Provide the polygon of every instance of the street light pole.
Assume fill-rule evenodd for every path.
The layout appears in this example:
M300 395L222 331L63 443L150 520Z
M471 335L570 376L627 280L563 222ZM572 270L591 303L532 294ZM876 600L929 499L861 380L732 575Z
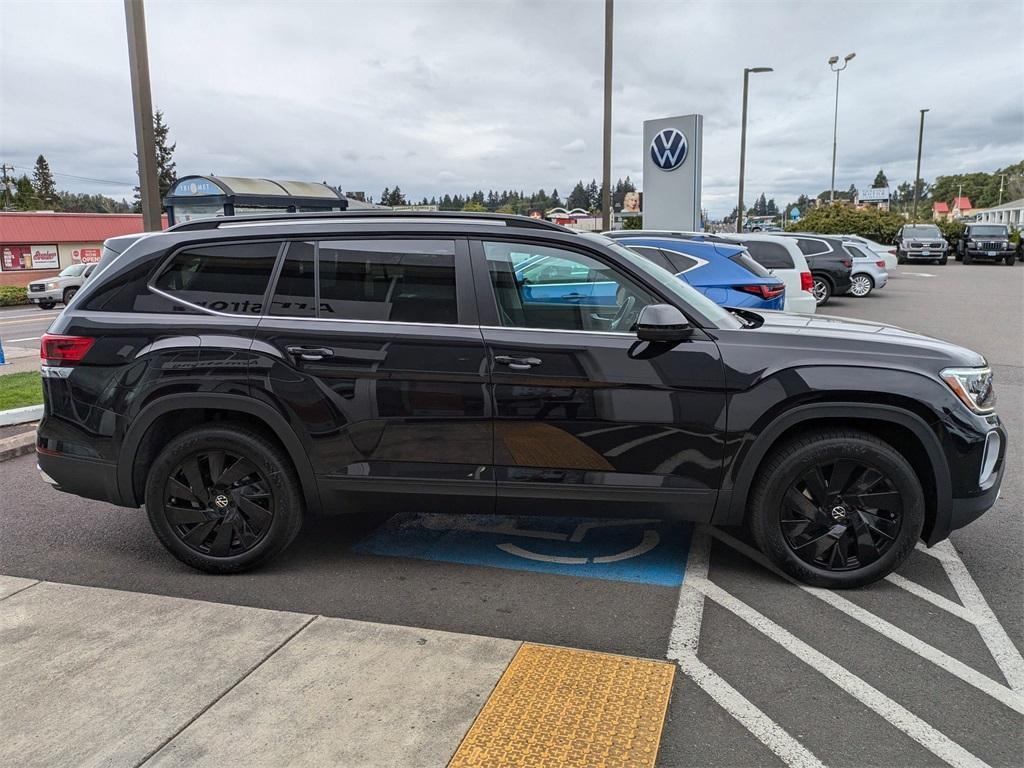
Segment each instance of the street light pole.
M612 79L613 43L613 0L606 0L605 5L604 76L604 113L603 136L603 167L602 212L602 231L608 231L611 227L611 192L610 187L611 165L611 139Z
M136 138L141 207L144 231L158 231L162 229L161 206L157 176L153 114L150 84L147 41L143 0L124 0Z
M834 203L835 197L835 176L837 149L837 131L838 109L839 83L839 73L845 69L850 61L855 57L856 53L851 53L844 57L842 66L836 67L839 60L839 56L833 56L829 58L828 63L832 71L836 72L836 88L834 118L833 145L832 166L830 190L830 204Z
M924 118L925 114L930 109L920 109L920 116L919 139L918 150L912 213L912 218L916 221L920 187L921 183L920 177L923 140L923 134Z
M774 70L769 67L756 67L754 68L744 68L743 81L740 164L737 215L736 224L736 232L741 234L744 211L745 154L749 73L757 73L770 72Z

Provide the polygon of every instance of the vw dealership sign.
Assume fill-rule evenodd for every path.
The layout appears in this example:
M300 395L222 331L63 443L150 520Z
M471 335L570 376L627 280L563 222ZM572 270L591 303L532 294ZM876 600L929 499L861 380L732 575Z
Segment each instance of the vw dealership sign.
M644 229L696 230L700 228L700 220L702 115L694 114L645 121L643 134L644 146L643 205Z
M680 131L674 128L667 128L657 133L650 144L650 156L655 165L663 171L673 171L681 165L686 158L688 146L685 135Z

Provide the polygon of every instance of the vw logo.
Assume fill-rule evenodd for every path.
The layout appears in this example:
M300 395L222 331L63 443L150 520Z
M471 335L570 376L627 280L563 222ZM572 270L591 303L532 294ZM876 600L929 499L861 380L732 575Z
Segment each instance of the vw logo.
M222 494L218 494L214 499L214 503L217 508L222 509L226 508L230 504L230 499L226 495Z
M831 514L834 520L838 522L846 519L847 515L847 511L845 507L841 505L837 505L831 510Z
M665 128L655 135L650 146L650 153L652 160L657 167L664 171L672 171L679 167L686 159L688 148L686 139L682 132L674 128Z

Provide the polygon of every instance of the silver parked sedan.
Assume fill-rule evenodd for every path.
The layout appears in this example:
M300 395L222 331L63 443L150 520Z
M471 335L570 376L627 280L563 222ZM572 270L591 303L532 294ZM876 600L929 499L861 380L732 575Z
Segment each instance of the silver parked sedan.
M851 272L851 286L847 293L855 297L861 298L866 296L876 288L881 289L887 284L888 276L884 259L878 254L874 253L866 247L852 242L846 242L843 247L853 260Z

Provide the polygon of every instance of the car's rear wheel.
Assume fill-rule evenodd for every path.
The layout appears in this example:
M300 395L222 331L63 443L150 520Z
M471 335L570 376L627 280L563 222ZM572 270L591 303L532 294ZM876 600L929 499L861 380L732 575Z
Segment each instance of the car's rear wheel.
M826 278L819 276L813 276L812 287L811 293L815 299L817 307L827 303L832 294L832 285Z
M870 434L853 430L820 430L806 434L774 450L762 465L750 496L749 509L751 529L758 546L774 564L801 582L831 588L853 588L879 580L897 568L909 555L920 536L924 520L924 497L920 482L909 463L888 444Z
M152 527L163 545L182 562L201 570L218 573L238 572L256 566L283 551L300 531L304 504L301 489L290 460L276 445L242 425L226 423L192 429L172 439L150 467L145 494L146 508Z
M51 301L40 301L38 306L43 310L50 310L54 308L57 302Z
M849 293L855 297L861 298L866 296L874 289L874 282L870 275L862 273L853 275L851 282L851 287Z
M65 289L63 293L63 302L66 306L78 291L78 287L70 287Z

